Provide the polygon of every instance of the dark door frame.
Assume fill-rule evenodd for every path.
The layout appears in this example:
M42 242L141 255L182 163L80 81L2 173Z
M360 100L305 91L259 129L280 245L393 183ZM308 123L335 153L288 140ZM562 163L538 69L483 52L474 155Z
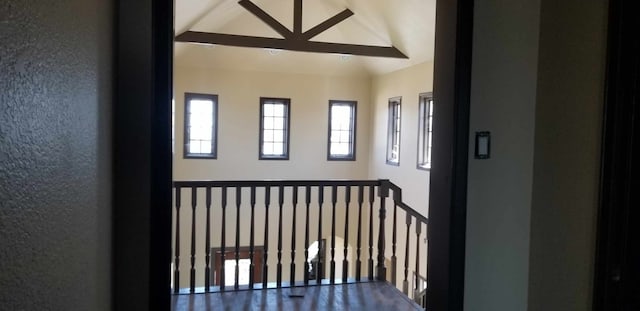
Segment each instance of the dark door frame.
M171 131L171 116L173 49L173 0L115 0L114 58L113 153L113 232L112 237L113 265L112 282L113 304L115 310L170 310L171 216L171 147L169 138ZM444 311L462 310L463 303L467 168L473 0L438 0L436 12L436 43L434 77L434 98L438 105L439 122L434 124L435 164L431 171L432 176L429 219L428 300L429 310Z
M474 0L457 0L453 1L439 0L437 4L436 17L436 35L433 95L437 108L438 122L434 122L433 136L434 144L433 163L431 171L428 236L427 289L427 310L463 310L464 298L464 272L466 220L470 99L473 17Z
M221 271L223 268L223 264L221 258L222 248L218 247L211 248L212 255L210 264L211 268L210 278L213 286L219 286L221 283ZM261 244L260 246L254 246L253 262L254 264L254 281L257 285L262 283L262 261L264 248ZM250 246L242 246L238 249L239 259L250 259ZM225 253L225 260L235 260L235 247L227 247ZM229 284L225 285L229 287Z
M112 74L114 79L113 109L112 170L113 195L112 212L112 298L114 310L170 310L170 292L171 234L172 168L171 135L171 111L173 63L173 0L114 0L114 69Z
M600 201L598 215L593 310L628 310L628 291L638 287L638 276L629 278L632 271L638 272L638 264L629 262L628 258L638 258L638 247L628 247L629 240L634 241L631 231L636 227L637 219L630 215L636 212L640 198L638 184L640 161L640 127L637 123L640 119L640 20L636 17L640 10L636 0L610 0L606 78L601 171Z

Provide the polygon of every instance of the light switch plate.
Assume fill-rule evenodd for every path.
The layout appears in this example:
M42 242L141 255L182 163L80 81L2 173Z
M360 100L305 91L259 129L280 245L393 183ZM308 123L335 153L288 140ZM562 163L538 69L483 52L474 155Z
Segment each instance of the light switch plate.
M491 143L491 139L490 132L486 131L475 132L475 159L490 159Z

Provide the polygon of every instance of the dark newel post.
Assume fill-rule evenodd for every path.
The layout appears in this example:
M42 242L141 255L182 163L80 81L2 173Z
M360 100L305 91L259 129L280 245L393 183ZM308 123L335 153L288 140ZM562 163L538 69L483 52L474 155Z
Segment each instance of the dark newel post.
M345 284L347 282L348 272L348 262L347 258L348 252L348 234L349 226L348 228L349 222L349 207L351 199L351 187L346 185L345 190L345 221L344 240L343 259L342 276L342 280Z
M330 254L331 258L330 263L330 283L333 284L335 283L335 240L336 236L335 227L336 214L337 192L337 186L333 185L332 188L332 196L331 200L332 206L331 231L331 245Z
M322 255L325 247L322 242L322 207L324 199L324 187L319 185L318 190L318 203L319 207L318 222L318 257L316 273L316 283L320 284L322 279L325 276L320 274L324 271L323 267L324 259Z
M278 215L279 215L278 228L277 261L277 287L280 288L282 281L282 236L283 214L284 192L284 188L281 184L278 188L278 200L279 210Z
M296 225L297 212L298 194L298 186L293 186L292 191L292 204L293 214L292 229L291 250L291 254L290 277L290 286L295 286L295 266L296 244L296 234L297 230Z
M180 216L181 188L176 186L175 191L175 202L176 212L175 231L175 246L174 253L175 251L174 268L174 293L179 293L180 287L180 226Z
M211 235L210 226L211 228L210 219L210 210L212 201L211 198L211 187L206 187L205 194L206 215L205 244L205 288L205 292L209 292L211 289L211 282L210 278L211 274Z
M381 180L378 195L380 198L379 221L378 247L377 266L377 274L376 276L377 280L386 281L386 269L384 261L385 259L385 238L386 234L385 232L386 210L385 205L389 190L389 180Z
M364 186L360 185L358 188L358 213L357 236L356 260L356 281L360 282L361 278L361 230L362 210L363 198Z
M409 256L410 233L410 227L412 222L412 218L410 214L406 212L406 233L405 248L404 269L403 292L404 294L408 295L408 276Z
M368 246L369 255L368 260L368 279L373 281L374 277L373 270L374 270L373 251L373 241L374 237L373 232L373 216L374 212L375 186L369 186L369 223Z
M397 284L397 258L396 254L397 242L397 206L399 202L402 202L400 193L401 193L399 188L394 188L393 198L394 202L393 214L392 231L392 246L391 269L391 283L395 285Z
M236 224L235 247L235 259L236 263L235 267L234 288L236 291L239 287L239 265L240 231L240 215L242 188L240 187L236 187Z
M190 291L192 294L195 290L195 281L196 271L195 267L196 251L196 217L197 195L197 188L192 186L191 191L192 218L191 227L191 255L190 262L191 260L190 279Z
M415 268L414 293L414 297L416 297L419 293L418 288L419 290L420 263L419 265L420 259L420 238L421 234L422 224L417 218L416 220L416 255L415 262L416 266Z
M309 218L311 198L311 187L307 185L305 188L305 201L306 209L305 222L305 226L304 259L304 284L308 286L309 276L308 258L309 252L308 254L309 240Z
M250 265L249 288L254 289L255 277L255 238L254 240L255 234L255 220L254 216L255 216L256 192L256 187L251 185L250 194L250 200L251 210L250 215L250 245L249 249Z
M227 194L227 188L228 187L224 186L220 189L222 190L221 197L222 214L221 217L221 259L220 284L220 291L225 291L225 270L224 268L226 260L226 216Z
M262 284L263 288L267 288L268 266L267 262L268 256L269 227L269 216L270 194L270 190L271 190L270 186L265 186L265 215L264 238L264 248L262 262L263 267L262 270Z

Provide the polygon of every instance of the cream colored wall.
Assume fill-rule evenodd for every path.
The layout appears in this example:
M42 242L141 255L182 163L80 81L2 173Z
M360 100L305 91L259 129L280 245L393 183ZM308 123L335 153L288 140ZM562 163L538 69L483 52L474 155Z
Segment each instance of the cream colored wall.
M175 113L175 128L174 180L195 179L235 180L246 179L359 179L367 177L369 141L369 126L370 79L366 77L348 77L233 71L177 67L174 75ZM218 112L218 156L216 160L183 158L184 92L217 94L219 99ZM286 161L274 160L258 160L259 130L259 100L260 96L291 98L290 159ZM328 102L332 99L357 101L356 161L327 161Z
M374 77L372 83L371 138L369 172L369 178L376 179L380 178L389 179L403 189L403 200L413 208L424 215L428 215L428 194L430 173L426 171L417 169L418 99L420 93L432 91L433 73L433 62L426 62L396 72ZM402 96L401 121L400 166L386 165L387 128L388 108L388 98ZM437 98L434 107L434 118L437 123Z
M607 1L513 1L477 0L475 6L470 131L487 130L492 131L492 158L487 160L469 159L465 288L465 310L479 311L550 310L590 310L594 263L599 164L606 42ZM473 138L469 147L473 151Z
M307 179L366 179L368 164L370 78L366 77L328 76L218 70L177 67L175 71L175 135L174 180ZM218 159L183 159L184 92L217 94L219 99ZM282 97L291 99L291 114L290 161L258 160L259 99L261 97ZM327 141L328 103L330 99L357 101L356 161L327 161ZM296 249L297 278L301 279L303 266L304 234L303 205L299 204L296 231L289 227L292 223L293 208L289 202L284 205L283 254L283 279L289 280L289 271L292 231L297 233ZM181 286L188 286L192 211L189 197L186 191L183 195L181 214L181 271ZM277 257L278 221L276 189L272 189L272 204L268 213L269 225L269 281L275 281ZM205 220L204 194L200 192L196 218L197 247L196 251L197 285L203 286ZM257 196L255 244L264 245L264 221L267 216L264 207L264 193L259 191ZM235 245L235 194L230 190L227 212L226 239L227 247ZM220 247L221 225L221 206L219 200L213 200L211 247ZM241 219L241 246L249 246L248 194L245 194L241 213L247 213ZM327 187L323 209L323 237L331 244L329 191ZM317 239L318 206L316 202L311 208L310 243ZM345 212L343 204L338 204L336 217L338 238L343 236ZM343 245L336 245L336 276L342 271ZM349 245L356 245L356 227L352 224L349 229ZM357 218L356 210L353 206L350 210L350 223ZM353 251L349 251L350 272L354 269ZM327 251L327 261L331 254ZM314 194L313 201L318 202Z
M428 199L428 172L416 170L417 117L418 93L431 90L432 65L427 63L376 79L381 91L372 91L371 77L342 77L219 70L179 67L175 68L175 133L174 180L299 179L351 179L388 178L403 188L404 200L426 215L426 203ZM219 95L218 160L183 159L184 92L210 93ZM289 161L258 161L259 96L291 98L291 148ZM329 98L358 101L356 161L326 161L328 105ZM369 166L370 142L376 136L384 140L382 151L386 151L386 99L399 92L403 97L403 148L401 172ZM303 266L304 234L304 205L299 203L296 229L291 228L293 211L291 204L285 203L283 217L283 278L288 281L292 232L297 232L296 253L297 278L301 279ZM278 214L276 196L273 188L271 205L268 215L264 211L264 195L260 191L257 196L255 244L264 245L264 219L269 218L269 281L275 281ZM189 286L192 211L189 190L183 190L180 219L181 287ZM205 224L204 193L200 189L196 217L196 252L197 286L203 286ZM399 209L397 221L397 285L402 289L406 232L406 215ZM355 249L357 245L357 208L354 187L349 215L349 277L355 276ZM235 190L230 189L227 210L226 247L235 245ZM219 247L221 232L221 206L216 193L212 210L211 247ZM363 276L367 273L369 208L365 202L362 217L362 244L361 255ZM323 209L323 235L330 247L331 207L327 187ZM392 205L390 200L387 204L386 258L391 258L393 245L391 231ZM410 279L416 265L415 243L415 220L410 230L410 246L408 273ZM317 203L311 205L310 243L317 239L317 221L319 217ZM240 243L243 247L249 245L250 218L242 216L239 221L242 229ZM345 211L344 204L338 204L336 218L338 239L344 236ZM422 227L420 264L423 276L426 265L426 227ZM371 95L382 96L384 109L375 114L371 112ZM343 244L336 244L336 276L341 276ZM374 262L377 255L378 215L376 210L373 219L373 232ZM382 119L383 128L372 126L373 115ZM241 213L248 212L246 192ZM376 174L368 173L372 167ZM331 258L327 249L327 261ZM377 130L385 131L379 136ZM314 194L311 201L317 202Z
M465 262L465 294L464 309L470 311L527 311L528 295L530 221L532 192L538 47L539 13L539 0L516 0L510 1L488 0L475 0L474 18L470 110L470 134L468 180L466 247ZM491 131L491 158L484 160L473 159L474 131Z

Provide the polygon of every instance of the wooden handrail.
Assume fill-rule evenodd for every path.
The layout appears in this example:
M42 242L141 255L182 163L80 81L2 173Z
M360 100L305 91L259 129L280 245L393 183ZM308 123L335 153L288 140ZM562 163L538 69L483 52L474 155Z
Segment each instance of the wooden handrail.
M321 180L294 180L272 179L265 179L263 180L208 180L186 181L174 181L172 186L181 188L194 187L213 187L213 188L226 186L231 187L253 187L280 186L289 187L296 186L300 187L309 186L315 187L320 186L380 186L382 181L387 181L390 188L394 193L401 193L401 188L392 182L385 180L351 180L343 179ZM428 219L405 203L401 199L397 201L397 205L419 220L423 223L428 224Z
M400 193L399 198L396 204L412 216L416 218L425 224L428 224L428 218L424 216L403 202L401 198L401 191L402 191L400 187L391 182L388 183L390 187L394 193Z
M227 181L211 180L183 181L174 181L172 186L181 188L194 187L211 187L216 188L225 186L230 187L265 187L269 186L273 187L280 186L288 187L297 186L301 187L306 186L310 186L314 187L321 186L357 186L361 185L366 186L380 186L380 180L347 180L343 179L321 180L290 180L266 179L264 180L225 180Z

